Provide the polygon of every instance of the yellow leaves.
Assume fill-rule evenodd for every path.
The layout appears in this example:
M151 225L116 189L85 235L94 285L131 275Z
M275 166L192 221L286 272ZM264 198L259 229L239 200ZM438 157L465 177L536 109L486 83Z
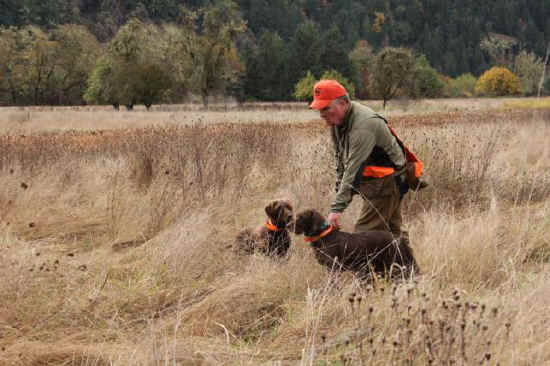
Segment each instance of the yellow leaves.
M385 14L381 12L375 12L375 17L374 22L372 27L373 31L374 32L379 33L382 31L382 27L385 23Z
M506 68L500 67L493 67L482 75L477 82L475 89L476 93L480 95L494 95L498 96L518 94L520 90L520 80L516 75Z

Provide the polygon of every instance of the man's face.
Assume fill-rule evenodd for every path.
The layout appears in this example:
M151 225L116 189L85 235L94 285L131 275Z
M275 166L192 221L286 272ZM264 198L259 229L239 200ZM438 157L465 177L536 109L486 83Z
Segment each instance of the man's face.
M342 100L335 99L325 108L320 110L320 115L325 121L328 127L333 126L341 125L344 121L345 116L347 111L348 103Z

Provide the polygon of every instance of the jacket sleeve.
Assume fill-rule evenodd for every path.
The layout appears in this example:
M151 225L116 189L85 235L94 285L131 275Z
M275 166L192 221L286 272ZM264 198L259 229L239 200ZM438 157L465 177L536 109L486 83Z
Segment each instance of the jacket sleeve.
M358 173L363 163L370 155L375 145L375 137L374 132L368 129L368 123L356 123L353 130L349 132L349 150L348 155L343 162L343 174L337 192L330 209L331 212L343 212L351 202L354 188L353 184Z

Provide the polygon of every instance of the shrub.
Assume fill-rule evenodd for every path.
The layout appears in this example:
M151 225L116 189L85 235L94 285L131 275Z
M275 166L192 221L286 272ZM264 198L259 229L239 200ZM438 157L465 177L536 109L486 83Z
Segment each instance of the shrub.
M336 80L344 86L347 91L349 95L352 99L355 95L355 87L352 82L351 82L345 77L337 71L335 70L326 70L321 77L321 79L329 79Z
M308 71L305 77L299 80L295 86L295 90L294 95L297 100L308 101L312 100L312 96L314 84L316 83L316 79L312 73Z
M457 77L456 79L450 79L446 85L444 91L444 95L450 97L472 97L475 93L475 89L477 80L474 75L470 73L466 73Z
M493 67L482 75L476 83L475 92L480 95L498 96L518 94L520 91L520 81L518 77L506 68L500 67Z
M316 82L318 81L310 71L308 71L305 77L299 80L295 87L294 95L297 100L310 101L313 99L313 88ZM328 70L323 73L320 79L327 79L336 80L342 84L346 89L350 97L354 97L355 92L355 88L353 84L346 78L341 74L334 70Z
M444 86L443 82L439 77L435 69L433 69L424 55L421 55L416 58L415 63L412 82L409 88L408 94L413 97L424 97L433 98L439 96Z

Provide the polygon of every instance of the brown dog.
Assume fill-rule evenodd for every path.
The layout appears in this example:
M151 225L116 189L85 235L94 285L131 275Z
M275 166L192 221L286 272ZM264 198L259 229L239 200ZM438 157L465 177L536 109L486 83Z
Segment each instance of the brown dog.
M333 229L319 212L311 209L297 213L295 225L295 234L304 234L314 250L316 258L319 263L329 267L339 268L352 271L362 278L366 278L375 273L383 276L389 274L395 278L409 277L412 271L418 274L418 267L407 239L395 239L391 233L386 231L371 231L360 233L348 233Z
M274 200L264 208L268 218L264 225L254 228L248 228L243 230L237 235L234 246L234 250L239 254L251 254L258 252L268 255L274 255L280 257L284 257L289 249L291 240L287 227L293 224L294 216L292 204L285 200Z

